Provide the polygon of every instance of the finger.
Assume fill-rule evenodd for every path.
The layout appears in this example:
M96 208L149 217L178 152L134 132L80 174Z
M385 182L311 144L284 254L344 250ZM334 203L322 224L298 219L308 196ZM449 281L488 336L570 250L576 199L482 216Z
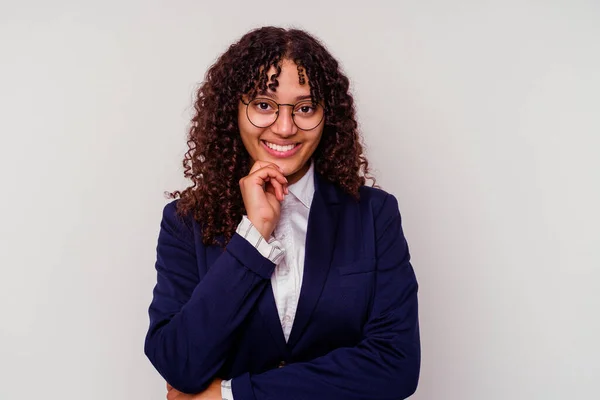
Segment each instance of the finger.
M268 181L276 181L283 185L287 185L288 181L286 177L278 170L273 166L267 166L254 172L248 176L253 184L262 185Z
M276 168L278 170L283 173L283 169L276 164L270 162L257 160L253 165L249 173L250 174L260 169L268 166L272 166Z
M266 188L267 183L273 184L275 188L283 186L283 187L287 186L287 178L273 168L269 167L265 167L257 171L240 181L240 185L243 193L250 189L251 187L258 186L264 191Z
M272 177L278 180L283 184L287 184L287 179L281 172L277 165L273 164L267 164L261 168L255 170L246 176L240 179L239 184L242 185L252 182L252 184L260 184L264 185L264 183L269 181ZM256 180L257 177L261 177L262 183ZM273 171L273 173L265 173L265 171Z
M253 172L249 173L249 175L250 175L257 172L258 171L265 168L270 168L280 173L284 176L283 174L283 170L276 164L272 163L266 163L265 165L260 168L255 169Z
M184 398L185 396L183 393L175 389L171 389L167 394L167 400L175 400Z
M271 179L270 183L270 187L271 185L274 189L276 197L280 202L284 200L285 195L285 191L284 187L281 183L276 180Z
M285 195L285 190L283 186L277 181L275 180L271 180L266 186L267 190L266 191L272 194L276 197L279 202L283 202Z

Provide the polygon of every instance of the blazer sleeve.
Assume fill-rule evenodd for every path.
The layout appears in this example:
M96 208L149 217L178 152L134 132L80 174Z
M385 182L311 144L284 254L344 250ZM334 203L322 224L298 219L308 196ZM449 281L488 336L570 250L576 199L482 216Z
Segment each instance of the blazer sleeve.
M232 387L235 400L298 399L326 400L341 399L404 399L414 393L418 382L420 366L420 345L417 304L417 282L411 265L407 243L403 234L397 202L394 196L388 194L375 220L377 268L376 286L371 313L364 328L363 338L357 346L349 348L340 348L308 362L295 363L259 374L244 374L232 379Z
M158 240L156 265L157 281L153 293L153 299L149 308L150 326L145 341L145 353L159 373L175 388L185 393L197 393L208 387L222 365L231 346L234 333L249 313L260 294L267 286L275 265L259 253L257 249L236 233L223 252L209 268L198 264L204 262L204 257L196 257L197 251L204 255L203 246L199 240L195 241L190 219L184 219L176 215L175 202L171 202L164 208ZM202 277L198 271L206 271Z

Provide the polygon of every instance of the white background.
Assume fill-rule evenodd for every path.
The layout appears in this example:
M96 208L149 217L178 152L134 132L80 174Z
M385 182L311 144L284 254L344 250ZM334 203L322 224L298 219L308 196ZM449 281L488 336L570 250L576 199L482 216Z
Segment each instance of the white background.
M600 399L600 232L600 2L592 0L416 1L321 2L209 1L2 1L0 8L0 160L2 217L0 225L0 399L164 399L164 384L143 354L143 340L148 324L147 309L155 279L155 248L165 191L184 187L181 164L194 89L217 56L249 29L268 24L303 27L322 39L350 75L368 155L382 186L398 197L419 281L423 356L420 386L413 399Z

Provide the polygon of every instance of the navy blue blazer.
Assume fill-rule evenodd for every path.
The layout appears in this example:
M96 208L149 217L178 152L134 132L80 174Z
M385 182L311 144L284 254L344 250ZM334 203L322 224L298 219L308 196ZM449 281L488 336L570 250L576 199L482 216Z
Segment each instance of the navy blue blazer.
M284 338L269 279L275 266L237 233L224 248L202 245L200 225L190 217L182 218L176 215L176 200L164 208L157 248L157 281L149 310L150 325L145 342L145 353L158 371L174 388L186 393L196 393L205 389L214 378L232 379L234 400L293 399L404 399L416 391L420 367L420 346L417 304L417 282L412 268L395 196L378 189L362 186L358 202L315 172L315 192L308 220L304 274L297 312L288 343Z

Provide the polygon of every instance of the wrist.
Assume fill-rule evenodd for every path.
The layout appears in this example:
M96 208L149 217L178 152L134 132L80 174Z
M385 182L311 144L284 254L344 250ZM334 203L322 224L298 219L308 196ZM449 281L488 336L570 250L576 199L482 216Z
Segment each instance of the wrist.
M266 241L268 242L271 236L272 232L269 228L263 228L257 227L257 229L261 234Z
M255 222L252 218L248 216L248 218L252 224L258 231L263 237L267 242L270 238L273 232L273 228L270 223L255 223Z

